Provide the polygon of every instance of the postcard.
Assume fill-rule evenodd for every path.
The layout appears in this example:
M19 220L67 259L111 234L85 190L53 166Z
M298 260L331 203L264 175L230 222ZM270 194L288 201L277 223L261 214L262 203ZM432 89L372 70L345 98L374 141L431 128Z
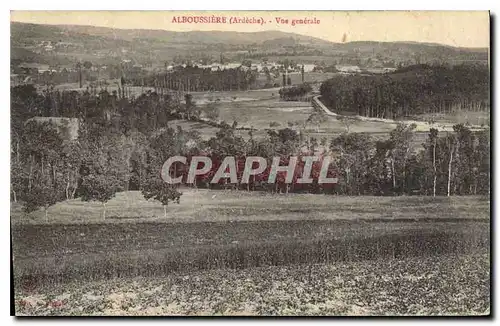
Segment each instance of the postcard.
M14 312L16 316L468 316L490 316L491 101L490 96L490 13L483 11L11 11L10 190Z

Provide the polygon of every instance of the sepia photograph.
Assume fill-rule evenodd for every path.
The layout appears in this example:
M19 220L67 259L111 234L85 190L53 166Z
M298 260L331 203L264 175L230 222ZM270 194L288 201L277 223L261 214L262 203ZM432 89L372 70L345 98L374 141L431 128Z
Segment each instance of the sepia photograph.
M20 11L10 11L10 211L12 312L13 316L237 316L241 317L292 316L366 317L385 316L491 316L491 105L490 11Z

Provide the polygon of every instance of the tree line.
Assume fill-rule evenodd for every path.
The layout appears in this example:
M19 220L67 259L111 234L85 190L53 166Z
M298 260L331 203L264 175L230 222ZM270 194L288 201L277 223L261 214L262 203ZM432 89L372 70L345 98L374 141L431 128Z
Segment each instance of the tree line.
M215 164L210 172L197 177L194 184L185 185L189 187L284 193L300 192L339 195L414 195L437 196L464 195L488 195L490 187L490 136L488 130L476 133L461 125L456 125L453 132L441 136L436 129L432 129L421 151L413 151L412 146L414 126L400 125L392 131L388 140L374 140L368 134L345 133L324 144L329 148L326 154L333 158L328 170L328 176L338 178L337 184L318 184L318 175L322 165L315 163L312 168L313 183L309 184L297 184L296 179L301 176L304 169L304 163L296 165L291 183L286 182L286 173L279 172L273 183L268 183L269 168L258 175L251 177L247 183L234 183L227 179L215 184L209 182L225 156L237 157L237 174L241 175L246 157L257 156L268 158L268 167L273 157L281 157L281 165L287 165L291 156L313 156L320 146L318 139L307 139L292 129L270 130L264 139L255 139L251 130L247 139L236 133L235 126L224 125L215 136L207 140L202 140L198 132L166 127L146 134L135 129L124 132L108 121L81 122L78 140L63 139L50 123L30 121L26 123L20 142L12 148L11 163L11 200L22 202L27 212L47 207L65 199L80 198L85 201L100 201L103 205L103 219L106 213L105 205L117 192L129 190L140 190L145 197L159 200L165 207L171 202L179 202L183 192L178 186L165 183L160 176L161 166L169 157L180 155L189 157L203 155L211 157ZM186 166L178 164L171 167L172 176L186 176Z
M82 92L72 91L61 91L48 88L40 91L32 85L20 85L11 88L11 124L12 136L14 140L18 139L25 122L29 119L35 117L55 117L76 118L88 121L97 121L106 120L122 130L127 131L136 129L145 133L167 126L168 121L176 119L197 120L204 116L214 121L218 116L218 111L215 103L203 108L197 106L191 94L185 94L181 97L176 92L162 92L166 89L158 89L158 92L149 90L144 92L137 96L133 95L130 87L125 87L109 92L105 89L90 88Z
M489 110L490 104L489 96L490 84L489 68L485 66L465 64L453 66L437 65L433 66L421 64L401 68L394 72L381 75L366 75L360 74L349 76L337 76L324 82L320 89L323 103L335 112L342 112L370 117L395 119L414 115L430 113L447 113L456 110L467 109L475 111Z
M312 91L312 86L308 83L303 83L303 84L295 86L285 87L281 88L279 91L280 98L286 101L299 101L303 100L306 95Z
M141 86L158 87L187 92L198 91L219 91L246 90L251 88L255 85L258 76L258 72L248 69L236 68L213 70L210 68L201 68L197 66L190 66L182 67L177 67L172 71L161 74L152 75L142 78L130 78L127 83L134 86Z

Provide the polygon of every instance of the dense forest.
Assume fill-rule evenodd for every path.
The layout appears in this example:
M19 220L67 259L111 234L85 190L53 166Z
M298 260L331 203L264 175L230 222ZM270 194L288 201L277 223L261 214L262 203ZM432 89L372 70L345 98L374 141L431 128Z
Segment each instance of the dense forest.
M463 125L455 125L454 132L443 134L432 128L421 151L412 151L413 126L402 124L392 131L388 140L374 140L368 134L346 133L329 140L310 138L293 129L269 130L265 138L254 138L252 129L248 131L248 137L243 137L235 124L218 123L219 133L207 140L203 140L197 131L169 127L169 120L184 119L210 123L211 119L201 120L206 108L197 107L189 93L180 99L173 96L149 91L137 97L129 97L126 91L112 92L92 90L81 93L46 90L40 94L32 85L12 87L11 95L11 198L24 204L27 211L50 206L56 202L72 198L101 201L103 205L119 191L140 189L146 198L155 198L165 205L181 200L181 190L162 181L159 171L167 158L176 155L188 156L203 155L211 157L214 162L221 162L225 156L236 156L239 176L246 157L257 156L268 158L268 167L273 157L280 156L282 165L286 164L293 155L299 158L291 183L285 183L285 173L278 173L275 181L268 184L269 168L244 183L235 183L226 179L216 184L208 182L220 163L216 163L210 172L196 178L195 184L189 187L227 188L253 191L322 193L340 195L489 195L490 183L490 129L475 133ZM315 154L321 143L330 150L325 154L333 157L327 174L338 178L338 184L318 184L318 176L321 163L315 163L312 168L313 184L299 184L295 182L305 168L301 157ZM78 121L78 137L71 139L54 127L58 122L43 120L39 117L62 117ZM185 176L185 166L174 166L173 175Z
M192 91L219 91L246 90L251 88L255 83L257 79L258 73L252 70L239 68L229 69L223 69L214 71L210 68L200 68L196 66L187 66L185 67L176 67L174 71L142 78L131 79L126 83L135 86L140 86L159 87L189 92Z
M451 112L457 109L466 109L476 111L489 110L490 106L489 94L490 86L489 67L482 65L463 65L449 66L440 65L436 66L422 65L417 65L401 68L394 72L381 75L366 75L360 74L349 76L339 75L323 83L320 89L322 102L333 111L354 114L371 117L395 119L408 116L429 113Z
M167 93L161 88L161 92L147 91L137 96L132 95L129 87L120 88L116 91L109 92L105 89L89 88L81 93L77 91L60 91L49 88L43 89L40 93L33 85L23 85L11 87L11 130L16 131L21 131L26 120L35 117L54 117L77 118L83 121L108 121L124 130L138 130L145 133L167 126L168 121L174 119L184 119L188 120L199 119L203 112L195 104L190 93L179 99L177 93ZM205 115L210 116L210 108L204 108Z

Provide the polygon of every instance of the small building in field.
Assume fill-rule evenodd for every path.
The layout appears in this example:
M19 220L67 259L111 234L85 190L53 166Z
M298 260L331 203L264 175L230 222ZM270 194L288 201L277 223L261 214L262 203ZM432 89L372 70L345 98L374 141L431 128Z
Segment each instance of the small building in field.
M395 68L389 67L384 67L383 70L384 73L389 73L394 72L398 69Z
M336 69L340 72L343 73L360 73L361 71L361 70L359 66L351 65L336 65Z

